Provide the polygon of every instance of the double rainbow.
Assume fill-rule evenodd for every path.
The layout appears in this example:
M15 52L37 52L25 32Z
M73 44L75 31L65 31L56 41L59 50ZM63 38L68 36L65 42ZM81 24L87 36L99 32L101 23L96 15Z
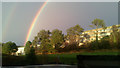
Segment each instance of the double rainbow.
M43 10L47 4L48 2L48 0L46 0L42 6L38 11L35 16L30 27L28 32L27 35L24 45L25 45L25 43L29 40L34 27L36 22L37 22L38 19Z

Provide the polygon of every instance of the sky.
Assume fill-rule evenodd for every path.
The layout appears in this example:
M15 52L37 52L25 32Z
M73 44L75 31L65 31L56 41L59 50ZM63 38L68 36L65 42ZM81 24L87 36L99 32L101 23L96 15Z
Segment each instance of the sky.
M44 9L40 15L37 21L30 37L30 41L32 41L34 37L35 36L36 36L39 31L43 29L53 31L51 30L58 28L56 29L62 30L65 35L66 33L66 29L67 29L78 24L83 28L86 30L90 30L91 29L89 26L94 19L97 18L104 20L106 24L106 26L111 26L115 24L118 24L118 3L116 2L48 2ZM23 45L25 41L28 31L33 20L37 12L40 8L42 6L43 2L3 2L2 5L2 30L1 29L0 31L2 31L2 38L2 42L12 41L16 43L18 45Z
M0 42L2 42L2 2L0 0Z
M120 0L48 0L48 2L116 2L120 1ZM3 2L44 2L46 0L0 0Z

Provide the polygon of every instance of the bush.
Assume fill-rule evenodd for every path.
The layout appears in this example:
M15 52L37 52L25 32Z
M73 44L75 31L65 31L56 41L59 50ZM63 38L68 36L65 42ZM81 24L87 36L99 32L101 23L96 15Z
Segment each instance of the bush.
M35 64L36 60L35 49L32 47L31 46L30 51L29 53L25 55L26 59L26 60L28 63L29 64Z
M79 48L78 44L74 42L74 43L69 44L65 45L65 47L63 48L59 48L58 51L61 52L67 52L74 51L78 51L79 49Z
M111 48L110 44L108 40L102 40L99 45L99 49L111 49Z
M97 42L95 41L91 41L93 42L89 43L89 49L92 50L97 50L99 48Z

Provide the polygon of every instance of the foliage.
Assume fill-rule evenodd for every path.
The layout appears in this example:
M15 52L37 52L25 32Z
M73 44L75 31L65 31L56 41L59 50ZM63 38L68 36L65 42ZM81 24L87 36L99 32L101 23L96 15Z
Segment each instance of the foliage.
M73 26L75 27L71 27L65 31L67 31L67 38L71 43L78 42L79 42L80 37L79 39L80 34L85 30L81 27L81 26L77 24L78 25Z
M77 43L75 41L74 43L68 44L66 44L64 48L59 49L59 52L67 52L74 51L78 51L79 49L79 47Z
M32 45L35 46L37 46L38 38L36 35L33 41L32 40Z
M98 43L96 41L92 41L89 45L89 47L88 48L92 50L97 50L98 48Z
M30 47L30 50L28 54L27 52L26 56L25 54L26 60L28 63L29 64L35 64L36 62L36 58L35 51L34 47Z
M93 20L92 23L94 25L89 25L92 27L97 27L95 28L104 27L105 29L105 25L104 20L98 19L97 18Z
M24 49L26 55L30 53L30 49L32 44L31 41L27 41Z
M112 31L111 35L110 36L110 42L113 46L114 45L115 48L119 48L120 47L119 43L120 39L120 32L118 31L118 27L115 25L113 25L111 29Z
M0 53L2 53L2 43L0 41Z
M50 37L50 31L48 30L49 31L43 30L42 30L38 33L37 38L38 36L38 42L42 40L47 39Z
M101 40L99 44L99 49L111 49L112 47L110 45L109 40Z
M55 49L57 49L61 46L64 41L64 35L61 33L63 32L57 29L56 29L51 32L52 36L51 37L51 41L50 41L53 46L55 46Z
M98 30L97 30L100 26L101 27L105 29L106 27L104 21L105 20L97 19L97 18L93 20L92 23L92 24L94 24L89 26L93 28L96 27L96 33L95 32L96 36L96 42L98 42Z
M51 44L50 44L48 39L44 39L46 40L41 40L40 52L43 54L50 53L54 53L55 51L55 50Z
M84 29L78 24L73 27L69 27L71 28L67 29L67 34L70 35L78 35L82 32L83 32Z
M2 46L2 43L0 41L0 46Z
M16 52L18 49L15 43L10 41L8 42L3 44L2 47L2 53L6 54L10 54L9 55Z
M90 43L89 44L89 49L93 50L104 49L110 49L111 47L109 41L109 36L107 36L103 37L101 40L97 41L99 42L93 41Z
M31 41L27 41L27 42L24 49L25 52L26 62L28 62L28 64L32 64L35 63L36 59L35 49L32 45L32 42Z
M95 32L96 36L96 42L92 42L92 44L95 44L97 48L99 46L98 41L98 28L100 27L104 28L104 31L106 27L104 21L105 20L97 19L97 18L93 20L92 23L94 25L90 25L90 27L95 28L96 28L96 34Z
M83 44L88 45L90 37L90 35L86 33L82 35L84 36L80 39L82 39L82 43L84 39L85 43Z
M42 30L38 33L37 37L37 41L38 39L37 44L40 44L40 48L39 51L43 54L47 53L48 52L54 52L56 50L54 50L52 45L50 43L50 36L51 32L48 30L49 31L43 30Z

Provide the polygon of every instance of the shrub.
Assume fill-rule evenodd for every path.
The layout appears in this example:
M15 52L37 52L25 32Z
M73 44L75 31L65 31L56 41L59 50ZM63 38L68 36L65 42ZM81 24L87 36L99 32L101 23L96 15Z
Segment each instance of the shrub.
M111 49L111 48L110 44L108 40L101 40L99 45L99 49Z
M36 60L35 49L32 47L31 46L30 51L29 53L25 55L26 59L26 60L28 63L29 64L35 64Z
M78 44L74 42L75 43L68 44L64 46L66 47L62 48L59 48L59 52L67 52L74 51L78 51L79 49L79 48Z
M97 50L99 48L97 42L96 41L92 41L89 45L89 49L92 50Z

